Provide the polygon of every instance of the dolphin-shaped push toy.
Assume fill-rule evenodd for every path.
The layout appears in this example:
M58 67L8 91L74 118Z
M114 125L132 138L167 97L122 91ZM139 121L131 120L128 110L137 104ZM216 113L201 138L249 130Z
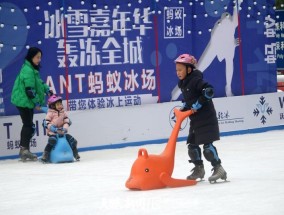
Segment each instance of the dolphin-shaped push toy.
M132 166L130 175L125 184L126 187L131 190L145 190L158 189L168 187L179 187L195 185L197 183L195 180L177 179L172 178L171 176L173 172L174 166L176 143L178 136L179 131L183 120L194 112L191 110L183 112L175 108L174 111L176 118L176 122L164 151L160 155L156 155L148 154L147 150L143 148L139 149L137 158Z

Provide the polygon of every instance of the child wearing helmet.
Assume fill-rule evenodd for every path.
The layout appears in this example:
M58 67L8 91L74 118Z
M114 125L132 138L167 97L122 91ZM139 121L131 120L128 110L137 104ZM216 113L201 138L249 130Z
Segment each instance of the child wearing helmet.
M218 122L214 105L212 99L214 95L214 87L204 80L202 72L196 69L197 62L194 56L187 54L182 54L175 60L177 77L179 78L178 86L181 90L184 100L184 104L180 111L183 111L191 109L195 112L190 117L190 123L189 134L187 140L188 150L188 154L190 158L189 162L194 164L195 166L192 170L192 174L186 177L190 180L202 179L205 174L200 145L203 145L203 154L206 160L210 162L214 171L212 175L208 178L209 182L216 182L217 179L227 180L227 174L221 164L221 160L218 155L216 147L213 144L213 142L220 139L219 128Z
M74 158L77 160L81 159L80 158L77 148L77 141L74 137L67 133L68 129L71 124L71 122L69 118L68 117L67 113L64 109L62 102L62 98L60 96L52 95L48 100L48 106L49 108L43 124L46 129L48 137L48 143L45 148L42 157L42 161L44 162L48 162L50 157L50 152L57 142L57 134L61 135L65 134L67 140L69 144L72 149Z

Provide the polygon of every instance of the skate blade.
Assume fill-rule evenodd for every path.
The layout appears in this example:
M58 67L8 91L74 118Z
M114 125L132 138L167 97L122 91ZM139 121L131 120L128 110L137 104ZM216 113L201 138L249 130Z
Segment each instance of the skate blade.
M39 160L37 159L20 159L17 161L25 163L28 162L36 162Z
M43 164L49 164L51 162L42 160L42 156L40 156L39 158L38 156L38 161Z
M218 184L222 183L226 183L231 181L227 180L224 180L220 181L214 180L216 181L209 181L211 185L212 184L217 184L220 183Z
M38 161L42 163L43 164L62 164L71 163L80 162L80 158L79 160L74 159L72 162L63 162L53 163L50 161L44 161L40 158L42 157L38 157Z

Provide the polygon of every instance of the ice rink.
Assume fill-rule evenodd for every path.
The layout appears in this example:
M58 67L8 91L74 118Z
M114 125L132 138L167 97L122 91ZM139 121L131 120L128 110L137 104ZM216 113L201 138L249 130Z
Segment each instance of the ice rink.
M22 163L17 160L0 160L0 215L7 215L81 215L108 214L115 215L120 214L124 215L131 214L159 214L163 215L167 214L218 215L284 215L284 130L279 130L261 133L221 137L220 141L215 143L224 167L228 174L229 183L210 184L207 179L211 174L211 166L205 161L206 180L194 186L178 188L169 188L147 191L130 191L124 186L129 175L131 166L137 156L138 149L142 147L146 148L150 154L161 154L166 144L157 144L117 149L81 152L81 162L61 164L43 164L39 162ZM184 142L179 142L177 145L173 178L186 178L193 166L188 161L187 149Z

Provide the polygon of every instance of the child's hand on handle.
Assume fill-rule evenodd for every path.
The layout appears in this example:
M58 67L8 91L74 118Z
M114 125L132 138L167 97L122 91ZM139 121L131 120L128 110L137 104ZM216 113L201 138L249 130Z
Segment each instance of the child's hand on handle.
M50 127L50 131L54 133L57 133L58 129L55 125L51 125Z
M197 110L201 108L202 106L198 101L198 99L194 104L193 103L191 108L194 113L198 111Z
M183 102L182 104L182 108L181 106L180 111L183 111L181 112L186 111L190 109L188 105L187 106L186 102Z
M57 131L58 134L63 135L66 133L67 133L67 129L63 128L58 128Z

